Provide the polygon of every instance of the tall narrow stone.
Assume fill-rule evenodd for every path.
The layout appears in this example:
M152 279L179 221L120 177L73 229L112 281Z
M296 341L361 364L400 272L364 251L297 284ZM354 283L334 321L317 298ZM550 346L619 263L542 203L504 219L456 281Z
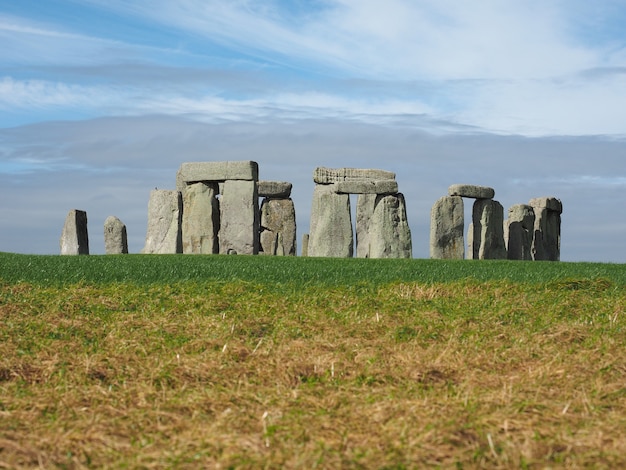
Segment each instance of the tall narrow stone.
M437 200L433 206L431 212L430 239L430 257L434 259L463 259L465 255L464 244L464 205L462 197L458 196L444 196Z
M104 227L105 254L128 254L127 230L125 224L118 218L114 216L110 216L105 220Z
M217 254L219 250L218 236L220 224L219 202L216 197L218 189L217 183L209 183L202 182L185 185L183 192L182 241L183 253L190 254Z
M259 239L260 219L259 215L257 182L250 180L226 180L223 186L223 192L220 202L220 216L219 250L220 254L258 254L259 248Z
M504 240L503 217L503 207L499 202L491 199L478 199L474 202L473 209L473 259L507 259L507 254Z
M60 249L61 255L89 255L89 246L87 222L87 212L73 209L69 211L65 221L60 240Z
M533 260L560 261L560 255L561 222L562 204L560 200L550 197L532 199L529 203L533 208L535 213L535 218L534 235L532 248Z
M353 232L351 220L349 194L336 194L330 185L316 184L313 195L308 250L308 256L315 257L332 257L347 258L353 256Z
M406 207L404 197L401 193L394 195L377 195L374 210L369 223L369 258L412 258L412 249L411 234L406 215Z
M182 236L181 232L182 212L182 197L180 192L176 190L160 190L156 189L151 191L148 207L148 222L146 240L142 253L153 254L167 254L182 253Z
M293 202L290 198L286 199L279 199L265 198L262 203L260 208L261 216L261 231L260 235L261 253L271 255L279 255L296 256L296 227L295 208Z
M532 255L531 251L535 220L535 214L533 209L530 205L518 204L509 208L507 221L505 225L505 240L507 243L507 253L508 259L515 260L532 260Z
M301 256L306 257L308 256L308 249L309 239L309 235L308 233L304 233L302 239L302 247Z
M370 222L376 206L376 202L377 198L376 194L359 194L357 198L356 219L356 256L359 258L370 258Z

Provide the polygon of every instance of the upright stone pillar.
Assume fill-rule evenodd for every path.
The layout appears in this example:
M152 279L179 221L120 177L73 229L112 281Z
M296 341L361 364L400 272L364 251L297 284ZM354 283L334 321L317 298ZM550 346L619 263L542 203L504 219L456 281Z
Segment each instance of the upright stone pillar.
M504 240L503 225L503 207L499 202L492 199L477 199L473 206L473 259L507 259L507 254Z
M185 185L183 191L182 239L183 253L190 254L217 254L219 250L218 236L220 225L220 215L219 202L216 197L218 190L218 183L210 183L200 182Z
M259 248L259 239L260 219L259 214L257 181L251 180L225 180L223 194L220 200L221 227L219 237L220 254L258 254Z
M302 247L301 256L303 257L307 257L308 255L309 233L304 233L302 239Z
M376 195L374 211L371 217L369 225L369 258L412 258L412 248L410 228L407 221L404 197L401 193L382 195Z
M182 213L182 197L180 192L176 190L160 190L156 189L151 191L148 207L148 222L146 240L142 253L153 254L169 254L182 253L182 235L181 231Z
M353 232L351 219L349 194L337 194L331 185L316 184L313 195L308 250L308 256L315 257L331 257L348 258L353 256Z
M531 252L535 219L534 209L529 205L519 204L511 207L508 212L508 218L505 227L505 240L507 243L507 258L513 260L532 260L532 254Z
M127 230L125 224L118 218L114 216L110 216L105 220L104 227L105 254L128 254Z
M269 255L277 255L296 256L296 231L295 208L292 199L277 199L265 198L261 205L261 231L260 235L261 253Z
M60 249L61 255L89 255L89 247L87 221L87 212L73 209L69 211L65 221L60 240Z
M434 259L463 259L465 255L464 242L464 206L462 197L458 196L444 196L437 200L433 206L431 212L430 239L430 257Z
M356 219L356 256L359 258L367 258L371 257L370 252L370 223L376 206L377 196L376 194L359 194L357 198Z
M553 197L532 198L529 204L533 207L535 214L534 236L532 248L533 260L560 261L560 255L561 222L562 204L560 200Z

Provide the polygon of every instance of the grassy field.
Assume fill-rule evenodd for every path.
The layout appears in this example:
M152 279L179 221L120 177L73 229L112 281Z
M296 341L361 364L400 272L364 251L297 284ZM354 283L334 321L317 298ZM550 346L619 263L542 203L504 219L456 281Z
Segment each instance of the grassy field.
M0 258L0 468L421 468L428 467L459 468L619 468L626 467L626 265L578 263L450 262L423 260L344 260L226 256L30 256L1 253Z

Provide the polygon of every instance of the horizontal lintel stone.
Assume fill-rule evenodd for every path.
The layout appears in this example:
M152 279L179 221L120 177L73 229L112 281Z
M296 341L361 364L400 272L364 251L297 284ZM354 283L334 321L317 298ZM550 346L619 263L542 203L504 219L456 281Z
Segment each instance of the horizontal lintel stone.
M316 184L331 184L342 181L378 180L395 180L396 174L385 170L375 169L366 169L344 168L334 169L322 167L318 167L314 170L313 179Z
M292 183L287 182L271 181L263 181L258 182L258 197L279 198L289 198L291 194L292 187Z
M358 180L340 181L333 184L334 192L340 194L394 194L398 193L398 184L396 180Z
M541 197L537 198L530 199L529 205L535 208L545 208L551 211L556 212L560 214L563 210L562 206L562 202L558 199L554 197Z
M177 174L176 183L178 191L182 191L185 185L202 181L213 182L220 182L230 180L235 180L258 181L258 166L257 162L251 161L223 161L221 162L189 162L181 164Z
M483 186L460 184L453 184L448 189L448 194L451 196L457 196L469 198L482 199L493 199L495 195L495 190L492 188Z

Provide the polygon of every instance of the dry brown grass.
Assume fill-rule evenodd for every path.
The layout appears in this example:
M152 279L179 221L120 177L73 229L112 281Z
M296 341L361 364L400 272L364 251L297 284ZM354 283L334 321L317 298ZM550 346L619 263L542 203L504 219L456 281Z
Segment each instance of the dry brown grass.
M533 286L498 282L486 284L463 282L433 285L397 284L380 288L354 287L283 293L244 283L214 283L143 288L130 286L42 288L24 284L0 285L0 468L164 468L419 468L436 466L466 468L625 467L626 458L626 336L624 288L606 284Z

